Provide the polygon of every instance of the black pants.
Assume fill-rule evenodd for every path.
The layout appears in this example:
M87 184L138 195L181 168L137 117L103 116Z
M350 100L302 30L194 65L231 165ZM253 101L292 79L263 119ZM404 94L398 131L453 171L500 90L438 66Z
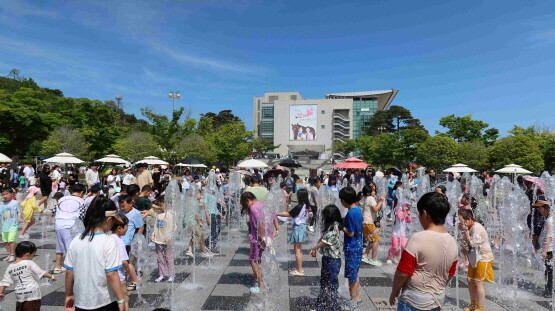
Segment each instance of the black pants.
M99 308L93 309L83 309L76 307L75 308L76 311L118 311L119 309L118 305L116 301L113 302L107 305L103 306Z
M553 268L552 264L553 254L552 252L547 252L547 257L545 261L545 268L546 266L545 273L545 277L547 282L545 288L546 292L552 292L553 286Z
M210 240L207 240L206 247L211 247L210 251L214 251L216 249L221 229L221 218L219 215L215 214L210 214L211 220L211 233Z
M310 222L310 226L314 226L317 220L318 211L318 207L315 205L311 205L310 207L312 211L313 215L312 218Z

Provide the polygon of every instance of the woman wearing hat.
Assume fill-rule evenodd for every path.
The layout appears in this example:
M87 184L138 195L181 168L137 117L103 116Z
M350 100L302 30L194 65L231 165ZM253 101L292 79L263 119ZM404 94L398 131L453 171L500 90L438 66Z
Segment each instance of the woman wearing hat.
M553 282L553 268L552 264L553 252L553 243L554 228L553 217L550 211L550 202L546 200L544 196L540 196L539 198L533 206L534 207L538 208L538 212L543 216L547 218L546 219L541 232L538 240L539 242L541 254L542 259L545 261L545 268L546 266L545 274L547 282L545 288L544 297L548 298L552 298Z
M35 186L31 186L28 190L28 194L21 204L21 208L23 213L25 223L22 228L19 235L19 239L24 239L24 236L27 230L35 223L34 218L34 211L42 213L42 209L38 205L35 196L41 189Z

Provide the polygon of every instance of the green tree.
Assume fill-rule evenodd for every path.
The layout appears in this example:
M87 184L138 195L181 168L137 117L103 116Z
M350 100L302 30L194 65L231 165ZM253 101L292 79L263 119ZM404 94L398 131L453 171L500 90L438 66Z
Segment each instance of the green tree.
M199 123L202 123L210 119L212 124L214 128L218 128L223 125L236 122L241 122L241 119L232 113L232 110L222 110L217 114L210 112L201 115L200 120L199 118Z
M401 167L406 163L406 158L404 152L403 147L400 143L399 134L394 134L383 133L376 136L371 136L367 135L359 137L357 140L357 147L360 151L360 153L367 162L382 169L390 165Z
M528 135L520 134L510 136L497 140L489 149L489 158L490 164L494 169L499 169L508 164L516 164L537 174L540 173L544 166L541 150L536 141Z
M235 122L233 123L228 123L221 126L218 129L211 132L207 132L204 136L206 140L212 142L216 149L216 154L217 158L222 164L231 165L248 156L250 149L253 133L247 130L243 122Z
M497 138L499 133L497 129L493 128L486 129L489 125L488 123L478 120L473 120L471 114L461 117L456 117L455 115L451 115L441 118L439 124L448 129L445 133L437 132L435 134L443 134L459 142L476 141L480 140L488 144L492 144Z
M49 135L47 139L42 142L41 154L45 156L50 157L57 153L64 152L68 152L81 159L86 161L91 160L89 153L90 144L87 141L83 134L71 127L65 126L60 126L52 131Z
M177 144L176 149L176 153L179 158L192 157L197 157L203 160L204 164L213 164L216 160L216 156L215 147L211 141L207 141L204 137L196 133L193 133L186 136Z
M414 118L409 110L400 106L392 105L389 109L381 111L377 111L369 121L369 124L367 128L367 134L372 135L378 135L382 133L394 133L399 132L404 129L420 129L425 131L425 128L421 124L419 119Z
M416 152L417 163L431 169L438 171L445 169L458 162L459 156L459 146L456 141L448 137L442 136L431 136L417 145Z
M280 145L274 145L272 140L271 140L267 138L255 138L250 143L251 147L249 147L253 150L254 150L263 156L267 153L267 152L272 151L280 147Z
M458 162L465 164L474 169L480 171L485 170L489 168L488 157L488 152L487 148L483 142L479 141L475 141L473 142L465 142L459 143L459 149Z
M357 140L349 139L347 139L343 142L339 141L335 141L335 142L332 149L333 151L341 153L344 157L348 156L351 152L354 152L357 148Z
M536 142L541 151L544 164L543 170L549 171L551 172L555 170L555 132L550 130L542 130L535 127L531 126L527 128L523 128L515 125L509 133L511 133L514 135L525 135L529 137Z
M151 134L143 132L137 131L132 131L124 137L117 139L112 149L120 156L128 161L135 162L142 159L147 156L159 156L161 152L160 147L156 141Z

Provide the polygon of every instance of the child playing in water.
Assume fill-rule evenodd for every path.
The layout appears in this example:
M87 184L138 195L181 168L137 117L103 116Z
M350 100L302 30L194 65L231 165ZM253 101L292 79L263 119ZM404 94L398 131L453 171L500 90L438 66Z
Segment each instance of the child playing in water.
M398 205L394 210L395 219L392 231L391 241L392 239L392 245L388 252L387 264L392 264L392 261L397 261L396 257L400 256L402 249L406 248L407 238L408 223L412 223L412 219L410 209L410 203L404 202Z
M159 276L154 282L161 282L166 276L168 282L173 282L174 274L174 262L171 244L172 236L175 229L175 225L173 219L174 212L165 210L164 195L160 195L156 198L157 212L153 209L150 210L150 216L155 217L156 221L155 229L150 238L155 244L159 272Z
M379 234L380 228L380 220L378 217L378 213L382 208L385 198L385 197L378 198L376 202L376 189L368 185L363 187L362 193L363 197L362 203L363 215L363 238L367 245L364 251L362 261L365 263L376 266L382 266L381 262L377 260L377 254L380 238ZM371 260L369 257L371 251Z
M122 261L122 266L118 270L118 274L120 281L121 289L125 300L124 305L124 311L128 309L129 294L128 293L128 287L126 284L126 279L128 275L132 279L134 275L133 291L138 283L136 274L134 268L129 263L129 257L126 250L125 245L121 237L125 235L128 229L128 225L129 219L124 215L120 215L121 222L117 220L114 223L111 229L112 234L110 236L115 240L118 247L120 260Z
M299 276L304 276L304 271L302 267L302 245L306 240L306 224L308 219L312 214L309 201L308 192L306 189L302 188L297 191L298 205L287 212L277 213L276 216L287 217L293 217L293 225L289 239L289 243L293 243L296 260L296 269L291 271L290 270L290 275Z
M343 228L343 223L339 209L334 205L327 205L322 212L322 221L323 225L322 236L313 248L310 253L312 257L316 257L317 250L320 249L322 256L322 260L320 286L320 291L318 296L316 310L319 311L330 311L339 310L338 300L337 302L339 284L338 277L341 264L342 248L341 246L340 233Z
M484 227L479 223L475 221L472 210L466 209L462 209L457 212L462 229L463 239L470 247L470 251L469 255L470 261L470 265L468 271L468 285L471 301L470 307L464 308L464 311L483 311L486 298L483 282L494 282L493 261L494 257L489 242L488 235Z
M4 300L4 289L9 286L15 283L16 306L15 310L22 310L31 311L40 310L41 302L41 292L37 279L44 278L49 278L54 281L56 280L54 276L40 268L33 260L37 250L35 244L29 241L24 241L17 244L15 252L17 258L15 262L11 263L6 270L4 277L0 283L0 300Z
M34 186L30 186L28 190L28 194L21 204L21 208L23 215L25 223L22 228L19 234L19 239L23 239L27 230L35 223L34 217L34 211L42 213L42 208L41 210L37 204L35 196L38 191L40 191L40 188Z
M193 215L185 216L183 222L184 227L188 226L192 227L192 235L189 247L185 255L192 258L194 256L193 249L194 251L195 242L199 245L203 257L207 257L211 254L208 249L205 245L204 240L204 234L202 228L207 226L206 216L207 212L201 204L202 196L199 191L195 196L197 205L195 211ZM196 184L194 187L197 188Z

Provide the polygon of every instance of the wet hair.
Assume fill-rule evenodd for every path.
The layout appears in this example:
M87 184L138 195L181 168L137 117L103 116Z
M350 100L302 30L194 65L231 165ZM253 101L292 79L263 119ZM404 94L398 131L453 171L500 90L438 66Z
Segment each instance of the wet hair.
M95 194L100 192L101 189L100 186L96 185L94 185L88 190L92 193L96 193Z
M402 181L396 181L393 188L396 189L401 185L403 184Z
M140 190L139 186L135 184L130 184L132 185L128 185L126 189L127 194L132 197L139 193L140 191Z
M249 183L252 185L253 184L260 184L260 178L257 176L251 176L249 179Z
M121 194L118 198L118 204L125 202L127 203L131 203L133 199L129 194Z
M309 197L308 191L304 188L300 188L302 189L297 190L297 197L299 205L304 205L307 207L309 207L310 206Z
M165 201L165 195L161 194L159 195L157 195L155 199L156 202L159 203L164 203Z
M332 175L331 174L328 178L328 186L334 185L332 184L332 180L333 182L337 182L337 180L336 176Z
M322 183L322 179L319 177L311 177L310 179L309 177L309 181L308 179L310 185L313 186L314 186L318 183Z
M107 198L103 197L96 197L91 203L86 213L83 221L85 228L84 232L81 234L80 239L84 239L89 233L93 233L94 229L102 225L106 218L106 211L117 211L115 203L111 200ZM93 240L94 236L95 235L91 234L89 240L89 242Z
M19 243L18 243L15 249L15 253L16 257L20 258L24 256L26 254L32 254L36 252L37 251L37 247L36 246L33 242L29 241L23 241Z
M445 195L447 190L445 186L443 185L439 185L434 188L437 189L439 188L440 189L442 194Z
M322 211L322 218L323 226L324 230L322 231L326 232L330 230L335 222L337 222L339 226L339 230L343 230L343 222L340 211L339 211L338 207L332 204L325 207Z
M111 229L112 232L114 232L116 231L118 227L124 227L129 224L129 219L126 217L128 216L122 215L120 213L119 217L121 218L122 222L115 222Z
M85 192L86 189L84 185L77 183L70 187L70 193L83 192Z
M361 192L362 196L370 196L373 190L369 185L365 185L362 190ZM359 195L360 197L360 194Z
M470 198L468 194L463 194L461 198L462 201L463 199L469 202L469 203L471 202Z
M417 204L417 209L421 215L424 210L429 214L431 219L433 223L437 225L441 225L445 223L446 216L449 212L450 206L446 196L442 194L435 192L430 192L423 195L420 199Z
M472 210L466 209L461 209L458 211L458 215L463 216L461 217L465 220L473 220L474 222L474 212L473 214Z
M251 200L256 200L256 196L251 192L247 191L242 194L240 198L241 210L241 215L245 215L249 207L248 205L248 201Z
M12 193L12 189L8 187L4 187L4 189L3 187L1 191L2 193L7 192Z
M344 187L339 193L339 198L344 201L345 201L346 204L351 205L359 201L358 197L355 190L351 187Z
M141 188L141 192L150 191L152 191L152 187L149 185L145 185Z

